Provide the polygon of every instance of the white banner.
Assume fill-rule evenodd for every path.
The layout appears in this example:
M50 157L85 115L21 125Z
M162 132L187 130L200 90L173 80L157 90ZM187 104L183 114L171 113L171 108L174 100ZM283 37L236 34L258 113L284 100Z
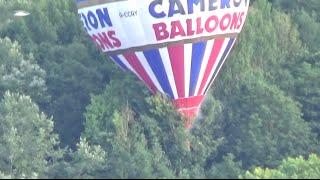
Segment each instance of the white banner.
M201 39L211 39L217 36L234 36L240 32L244 24L249 5L249 0L125 0L113 1L101 3L89 3L85 6L78 5L79 9L78 12L83 23L85 29L96 44L105 52L115 52L132 48L136 48L141 49L147 46L164 45L171 42L184 41L195 41Z

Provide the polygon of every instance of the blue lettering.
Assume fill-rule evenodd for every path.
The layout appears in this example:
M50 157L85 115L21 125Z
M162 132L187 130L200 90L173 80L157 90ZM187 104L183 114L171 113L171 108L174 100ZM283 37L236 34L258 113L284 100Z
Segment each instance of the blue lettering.
M95 15L92 11L89 11L87 17L89 22L91 26L92 27L96 29L98 29L99 25L98 21Z
M96 13L98 16L101 26L104 27L106 26L106 24L110 27L112 27L113 26L109 15L108 10L107 8L103 8L103 12L102 9L100 9L96 10Z
M213 5L218 1L216 0L209 0L209 11L212 11L218 9L217 5Z
M185 15L186 14L182 4L181 4L180 0L170 0L169 10L168 17L172 17L175 14L179 14L177 13ZM177 4L178 9L175 9L175 7Z
M166 15L163 11L159 13L158 12L157 13L155 9L157 5L162 5L162 0L154 0L154 1L150 3L149 8L149 12L153 17L158 18L164 18Z
M230 0L221 0L221 9L230 8Z
M244 2L247 7L249 3L249 0L183 0L183 3L187 3L182 5L181 0L167 0L169 1L169 5L168 9L164 9L168 6L163 7L163 0L152 0L149 6L149 13L155 18L159 18L172 17L177 14L184 15L188 14L192 14L196 12L213 11L219 9L234 8L242 6ZM186 7L182 6L186 4Z
M194 4L197 5L199 5L200 2L201 7L201 11L205 11L205 7L204 0L188 0L188 14L192 14L194 11Z

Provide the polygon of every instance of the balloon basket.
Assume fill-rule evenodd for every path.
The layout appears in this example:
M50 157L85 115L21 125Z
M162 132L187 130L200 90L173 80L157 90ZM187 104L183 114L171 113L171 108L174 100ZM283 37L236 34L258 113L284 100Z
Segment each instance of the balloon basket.
M201 104L204 98L204 96L194 96L192 97L186 98L182 98L174 100L173 102L178 111L182 116L184 120L184 125L185 129L189 131L192 127L192 126L195 121L198 114L199 113Z

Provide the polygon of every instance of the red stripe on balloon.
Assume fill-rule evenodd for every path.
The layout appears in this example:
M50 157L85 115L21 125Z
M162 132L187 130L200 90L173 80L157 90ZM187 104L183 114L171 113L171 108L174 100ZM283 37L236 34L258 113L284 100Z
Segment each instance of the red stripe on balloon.
M185 97L185 90L184 65L184 46L183 44L179 44L177 45L173 45L168 47L169 57L170 57L171 65L174 77L177 90L178 97Z
M139 75L142 79L147 85L153 93L156 93L157 89L150 77L148 75L146 71L143 67L138 58L134 52L126 52L128 53L124 53L123 55L126 59L128 62L132 67Z
M215 40L213 48L207 65L204 76L201 83L198 93L198 95L202 95L201 94L203 90L204 89L209 77L214 65L221 50L222 46L225 40L220 38Z

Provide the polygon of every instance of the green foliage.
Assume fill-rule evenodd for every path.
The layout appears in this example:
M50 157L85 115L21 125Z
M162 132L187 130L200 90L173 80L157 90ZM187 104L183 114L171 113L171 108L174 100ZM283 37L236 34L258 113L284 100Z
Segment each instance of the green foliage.
M222 114L223 110L223 107L221 103L210 95L207 95L205 101L202 106L202 110L191 131L192 146L193 160L195 162L205 170L204 175L214 166L216 162L214 160L218 154L217 148L223 143L224 139L222 130L223 120Z
M297 24L299 30L301 39L311 52L315 52L319 51L320 47L320 38L318 35L320 27L320 18L317 20L316 14L309 14L304 10L300 10L295 13L294 14L295 23ZM319 2L319 6L320 8L320 4Z
M1 171L15 178L45 177L49 167L57 161L57 159L61 157L61 151L56 149L59 144L58 136L53 133L53 124L52 120L47 118L44 114L40 112L38 106L33 103L29 96L27 96L6 92L4 98L0 104L0 171Z
M235 162L234 155L230 154L227 154L229 155L223 157L223 161L214 165L213 167L208 173L207 177L213 179L236 179L241 175L243 174L242 166L240 162Z
M295 1L289 0L273 0L274 2L273 1L274 6L280 9L284 10L292 16L294 20L293 23L298 27L300 34L301 39L304 44L308 47L311 52L316 52L319 50L320 46L320 37L317 35L320 27L320 16L318 12L320 8L320 2L317 0L310 0L306 1L296 0Z
M77 151L71 154L72 161L69 165L66 171L68 171L68 177L73 178L89 179L100 177L99 178L103 178L103 176L99 177L99 171L103 171L104 166L106 165L107 159L107 155L105 151L99 146L90 146L86 139L81 139L79 143L77 145Z
M49 102L41 103L41 109L49 115L52 115L55 123L55 131L61 136L62 146L68 145L75 148L80 136L83 126L84 118L83 113L90 100L90 94L98 93L103 89L116 68L113 64L107 62L105 56L97 50L83 31L82 25L76 12L76 7L74 1L57 0L53 1L42 0L36 1L20 0L18 1L7 1L0 3L0 8L5 7L11 11L15 9L23 9L31 12L31 15L23 18L18 18L6 25L0 33L1 37L8 37L12 40L17 41L21 44L23 54L27 54L32 53L35 61L46 73L45 81L47 86L47 91L51 98Z
M318 179L320 176L320 160L318 156L314 154L311 154L308 159L304 159L304 158L300 156L296 158L289 158L283 161L282 162L280 166L276 169L267 169L269 168L264 169L260 168L261 167L256 168L250 172L248 170L244 176L245 179Z
M307 11L308 12L316 12L319 10L320 6L320 2L317 0L307 0L309 1L301 0L293 0L295 1L289 0L271 0L274 6L280 8L285 9L283 10L290 11L299 9L303 9Z
M317 53L301 58L302 60L294 70L294 74L296 79L295 84L295 98L301 103L302 107L303 116L305 120L311 123L311 126L314 132L318 134L318 140L320 136L320 126L319 122L320 118L320 110L319 112L320 106L320 84L319 80L320 76L320 53Z
M47 72L47 81L48 91L52 97L52 101L47 105L46 110L48 114L52 114L55 120L57 133L59 133L65 144L74 145L78 140L83 124L84 118L82 113L85 111L85 106L90 102L90 93L96 93L101 86L105 83L105 74L101 71L97 61L91 60L85 46L78 43L74 43L66 46L53 46L49 44L44 44L39 50L39 55L44 62L40 62ZM98 84L99 81L102 84Z
M185 132L183 125L183 119L177 113L169 100L159 94L155 96L146 98L145 103L135 104L136 98L136 94L141 94L141 91L129 91L137 93L128 95L127 92L119 95L120 91L112 90L114 85L126 92L125 88L118 86L126 86L131 84L129 82L122 84L122 81L117 83L112 83L108 86L103 94L93 97L91 104L87 109L86 117L87 117L84 136L89 140L100 145L104 148L109 157L107 173L106 177L113 178L192 178L202 177L205 178L205 170L208 169L208 163L215 156L216 149L222 140L218 133L219 125L215 124L217 122L214 116L218 116L221 111L220 104L211 97L206 100L205 106L217 107L213 109L204 107L203 117L198 120L191 132ZM145 109L140 111L136 111L132 109Z
M115 133L109 133L109 136L100 140L102 147L109 147L105 149L109 157L108 165L105 171L105 177L112 178L154 178L154 173L159 174L159 176L165 176L171 171L164 165L166 161L162 161L161 154L161 149L159 153L159 148L152 149L148 149L148 145L145 136L144 136L140 126L136 122L133 116L133 113L130 109L126 108L119 112L115 111L110 119L110 122L112 126L109 130L105 129L106 133L112 131ZM159 143L154 145L159 146ZM155 159L152 157L158 157ZM157 153L156 155L153 153Z
M93 96L91 100L91 104L86 108L88 112L84 113L86 118L84 134L88 139L94 143L101 143L98 141L107 138L110 134L115 133L114 128L114 123L109 119L112 119L114 115L115 111L120 111L126 107L130 104L135 112L142 112L150 108L140 99L144 99L148 93L146 87L141 84L137 79L132 76L126 75L121 72L121 78L112 80L103 92L99 95Z
M249 167L253 165L270 166L278 165L278 161L288 156L303 154L310 152L313 143L309 125L301 117L301 113L298 105L290 98L285 96L277 87L269 85L258 79L252 77L247 79L246 84L241 86L243 94L239 95L235 94L229 104L237 104L237 108L226 111L226 125L224 130L227 141L226 145L221 148L222 152L227 152L231 151L238 158L242 160L244 167Z
M21 53L21 49L20 45L16 42L12 42L7 38L3 39L0 39L0 95L2 96L7 89L13 92L18 92L26 94L31 96L35 101L39 103L43 103L47 101L48 97L46 93L47 88L45 82L46 72L38 66L34 59L32 54L25 56Z
M168 166L170 162L164 155L163 149L161 147L158 137L156 136L159 130L155 123L155 120L141 114L141 118L138 118L136 113L128 105L135 105L133 109L140 109L148 104L145 103L135 104L141 93L141 91L128 91L134 94L128 94L127 89L122 87L130 87L131 82L126 82L126 77L120 81L112 83L107 87L103 94L92 98L91 104L87 109L86 115L87 119L85 129L85 137L92 142L99 144L105 149L109 157L108 166L106 170L106 177L113 178L141 178L172 177L172 173ZM171 138L169 139L171 140L165 139L167 148L172 148L168 143L175 139ZM172 129L171 132L176 133Z
M247 22L236 48L232 54L216 83L216 87L213 91L214 95L224 104L224 128L223 133L226 140L224 144L219 149L219 160L228 153L232 153L236 159L241 161L245 169L255 165L276 167L282 159L289 156L304 155L317 149L317 145L314 136L311 132L310 124L304 120L300 108L300 104L295 101L296 82L294 70L300 61L301 55L307 53L299 39L299 34L292 22L291 17L271 7L271 4L261 0L256 2L251 8Z

